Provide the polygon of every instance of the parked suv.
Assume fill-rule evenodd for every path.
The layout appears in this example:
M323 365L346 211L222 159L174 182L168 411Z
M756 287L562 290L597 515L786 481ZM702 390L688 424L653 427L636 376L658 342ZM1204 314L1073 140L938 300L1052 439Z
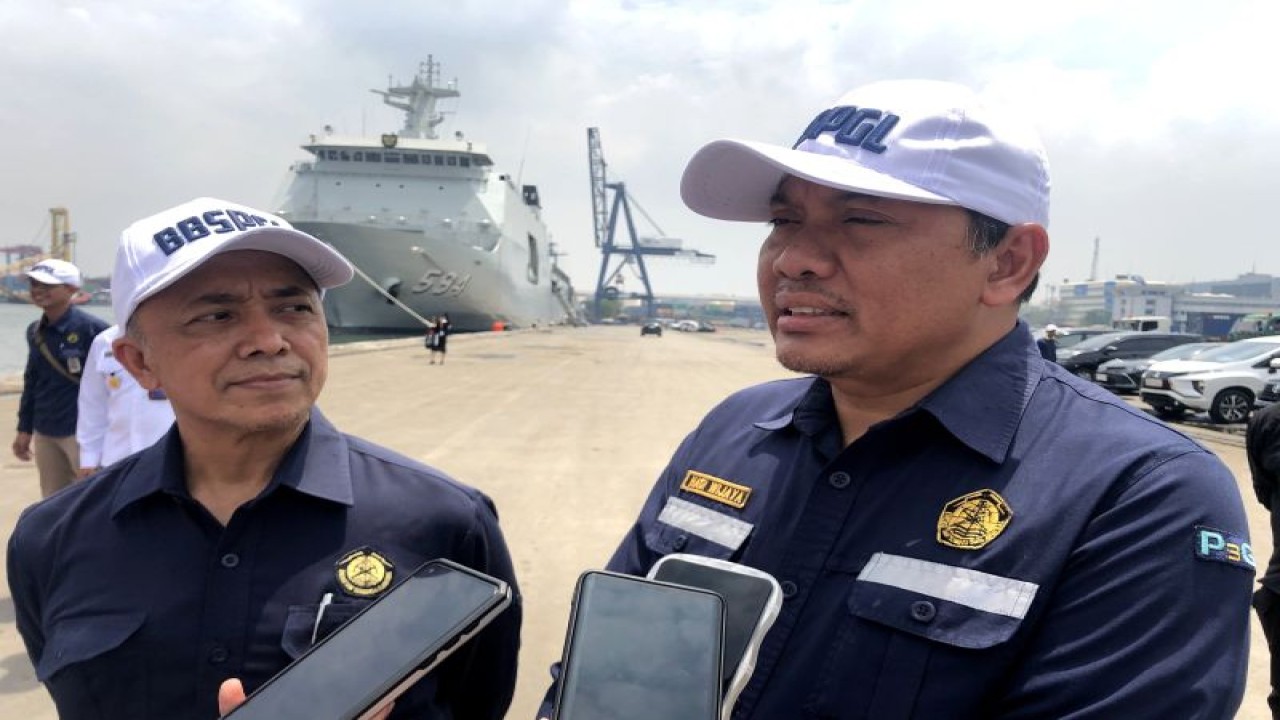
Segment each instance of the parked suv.
M1195 358L1206 351L1225 345L1225 342L1193 342L1173 347L1146 358L1130 359L1113 359L1100 364L1095 374L1095 379L1108 389L1117 393L1135 393L1139 391L1142 374L1154 363L1167 360Z
M1211 419L1219 423L1239 423L1247 420L1255 400L1267 382L1276 377L1277 368L1271 366L1271 359L1280 357L1280 336L1267 336L1241 340L1204 353L1191 360L1172 360L1153 364L1142 376L1141 399L1153 408L1158 417L1177 418L1189 410L1208 412Z
M1259 409L1266 406L1280 401L1280 372L1269 380L1255 399L1254 403L1254 407ZM1274 367L1276 363L1280 363L1280 359L1272 361Z
M1099 335L1085 340L1067 349L1058 351L1057 356L1058 363L1071 372L1085 379L1094 380L1099 365L1109 360L1145 358L1175 346L1203 340L1202 336L1183 333L1164 333L1133 331L1123 331Z

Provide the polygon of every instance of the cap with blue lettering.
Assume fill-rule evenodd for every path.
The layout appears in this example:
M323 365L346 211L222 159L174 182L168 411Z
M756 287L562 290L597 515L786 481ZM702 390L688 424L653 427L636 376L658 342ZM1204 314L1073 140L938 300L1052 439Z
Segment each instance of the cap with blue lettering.
M40 261L26 270L25 274L28 278L47 285L66 285L78 288L82 285L82 275L80 269L72 263L65 260L51 258Z
M1033 223L1048 226L1050 186L1047 159L1036 131L1015 115L991 106L969 88L952 83L924 80L881 81L852 90L812 119L791 147L734 139L715 140L701 148L688 163L681 182L681 197L691 210L712 218L745 221L769 221L771 200L785 176L791 175L825 186L880 197L965 207L1009 224Z
M217 254L233 250L257 250L275 253L291 259L309 274L321 291L345 284L354 276L351 264L331 246L295 228L278 216L242 205L204 196L136 222L122 233L118 247L111 288L113 311L118 324L124 328L133 313L143 301L177 281Z

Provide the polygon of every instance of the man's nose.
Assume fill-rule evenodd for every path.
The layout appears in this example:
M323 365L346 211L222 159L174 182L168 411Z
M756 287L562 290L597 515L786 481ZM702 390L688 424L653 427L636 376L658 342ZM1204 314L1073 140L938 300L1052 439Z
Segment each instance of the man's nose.
M804 277L825 277L831 274L836 264L834 256L827 241L817 229L804 228L788 237L785 241L778 245L771 264L775 273L782 277L797 279Z
M253 309L245 312L243 327L244 336L242 340L241 355L246 357L260 353L272 356L280 354L288 350L289 344L284 335L282 322L266 309Z

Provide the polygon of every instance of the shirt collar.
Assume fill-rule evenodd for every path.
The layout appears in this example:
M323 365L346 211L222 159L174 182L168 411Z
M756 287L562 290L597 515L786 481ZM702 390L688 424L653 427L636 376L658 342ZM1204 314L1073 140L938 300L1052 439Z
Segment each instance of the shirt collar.
M287 451L271 482L259 497L264 496L282 487L321 499L348 506L354 503L346 439L317 409L312 408L310 419L297 441ZM176 423L161 440L138 454L130 467L120 469L124 474L113 499L112 512L113 518L125 508L147 497L158 494L188 497L180 432Z
M919 406L934 416L951 434L974 450L997 462L1002 462L1010 449L1025 409L1044 371L1044 364L1027 325L1020 319L1014 328L923 400Z
M42 315L40 319L40 326L45 329L53 330L61 334L65 334L69 327L73 322L77 308L73 306L69 306L66 311L55 322L49 322L47 315Z
M797 430L807 435L814 435L829 425L835 416L834 405L829 384L822 378L810 377L811 382L794 406L778 414L772 411L764 418L754 422L754 426L764 430L775 431L794 425Z
M1043 372L1043 362L1027 325L1020 319L1013 329L920 402L917 406L902 413L901 417L919 409L929 412L954 436L975 451L996 462L1002 462L1009 450L1026 406ZM820 377L815 379L790 411L755 422L755 426L763 430L775 431L790 427L810 437L821 438L823 432L835 427L836 415L830 385Z

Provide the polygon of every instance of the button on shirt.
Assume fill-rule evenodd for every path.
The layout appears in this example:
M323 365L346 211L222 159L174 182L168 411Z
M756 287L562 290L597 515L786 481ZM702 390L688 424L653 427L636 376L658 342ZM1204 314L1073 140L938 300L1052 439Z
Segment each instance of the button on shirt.
M783 610L761 647L754 675L735 708L734 718L930 719L1231 717L1241 699L1247 664L1251 567L1219 551L1197 556L1203 527L1242 546L1248 528L1236 482L1221 462L1193 441L1042 359L1022 323L923 401L844 447L829 384L817 378L789 379L746 389L717 406L679 448L608 568L643 576L658 558L678 550L742 562L774 574L784 591ZM680 487L689 470L746 487L750 491L742 507ZM692 503L706 512L662 512L671 504ZM1011 514L986 517L999 497ZM721 532L745 524L749 533Z
M260 496L237 509L225 528L191 498L184 485L182 448L176 428L153 446L23 513L9 543L8 572L20 635L63 720L92 720L152 718L206 720L217 717L216 692L224 678L240 677L251 692L310 646L322 597L333 594L316 633L321 639L372 600L345 590L337 572L340 561L354 551L368 551L389 562L393 573L407 574L428 559L447 558L514 584L512 565L489 498L421 464L338 431L314 410L311 422ZM513 693L521 613L518 599L486 628L396 702L392 718L502 718Z
M43 316L27 328L28 358L24 374L24 383L19 405L18 432L27 433L36 432L53 437L75 436L79 385L59 371L40 350L36 341L36 332L42 336L46 347L62 368L77 378L81 375L93 338L108 327L108 323L72 305L55 323L47 324Z
M112 342L121 335L119 326L112 326L94 338L86 360L78 397L79 410L76 425L76 435L80 451L80 465L87 468L104 467L156 442L175 421L171 405L163 394L152 394L138 384L131 374L113 357Z

